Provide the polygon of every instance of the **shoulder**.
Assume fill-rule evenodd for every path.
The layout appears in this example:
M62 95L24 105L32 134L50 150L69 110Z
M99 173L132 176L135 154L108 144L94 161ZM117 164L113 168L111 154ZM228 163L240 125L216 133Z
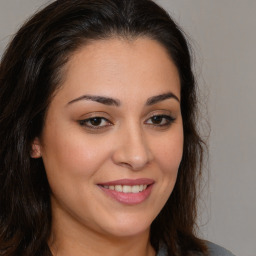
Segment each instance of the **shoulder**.
M206 241L206 244L208 248L209 254L209 256L235 256L235 255L231 253L231 252L220 246L208 241Z
M206 245L208 249L208 253L210 253L206 256L235 256L235 255L231 253L231 252L224 248L218 245L208 241L205 241ZM161 246L160 250L156 256L168 256L167 251L165 246ZM202 254L198 254L198 256L202 256Z

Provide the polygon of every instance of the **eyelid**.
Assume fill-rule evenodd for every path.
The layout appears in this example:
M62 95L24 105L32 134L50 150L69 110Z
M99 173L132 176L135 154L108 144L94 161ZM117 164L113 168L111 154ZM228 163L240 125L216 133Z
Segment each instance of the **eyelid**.
M90 112L86 114L82 115L81 115L80 119L82 120L82 119L86 120L84 119L88 119L96 117L101 117L107 119L112 119L112 118L108 113L101 111L93 111L95 112Z
M112 118L111 116L104 112L90 112L92 113L87 113L87 114L82 116L78 121L79 125L86 129L91 131L103 130L114 124L115 123L111 120ZM107 123L108 124L102 125L89 125L88 123L94 119L98 119L96 118L101 119L101 123L103 121Z
M92 117L81 120L79 120L80 124L83 125L87 122L88 122L94 119L99 119L103 120L108 123L112 125L112 123L107 119L103 117L99 116L94 116L96 117ZM92 126L88 125L88 127L96 127L94 128L99 127L105 127L110 125L99 126L97 126L95 125L96 126L90 125Z
M172 111L163 109L158 109L160 110L155 110L151 112L145 116L145 120L146 120L155 116L169 116L173 118L175 118L174 113Z
M167 123L171 123L176 120L175 118L169 115L164 115L166 114L162 115L154 115L147 119L146 122L151 119L155 117L159 117L163 119L166 119L167 121ZM161 126L161 124L156 124L152 123L152 125Z
M171 126L172 124L176 119L176 118L171 111L167 110L157 110L152 112L145 118L145 119L144 123L149 126L153 128L167 128ZM165 121L163 124L159 123L159 124L153 122L152 118L155 118L153 117L158 117L162 118L162 121L166 120ZM147 122L152 121L149 123Z

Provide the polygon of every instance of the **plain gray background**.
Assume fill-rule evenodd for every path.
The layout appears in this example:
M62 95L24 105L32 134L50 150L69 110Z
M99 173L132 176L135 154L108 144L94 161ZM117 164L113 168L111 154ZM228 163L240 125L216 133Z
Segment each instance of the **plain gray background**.
M255 101L256 91L255 80L256 68L256 0L155 0L171 14L189 36L195 53L195 68L202 94L202 112L208 118L211 128L209 153L209 165L210 175L208 193L205 189L203 196L204 200L200 224L202 236L229 249L238 256L256 256L256 250L256 172L255 168L256 150L256 105ZM51 1L43 0L0 0L0 56L13 34L24 20L40 7Z

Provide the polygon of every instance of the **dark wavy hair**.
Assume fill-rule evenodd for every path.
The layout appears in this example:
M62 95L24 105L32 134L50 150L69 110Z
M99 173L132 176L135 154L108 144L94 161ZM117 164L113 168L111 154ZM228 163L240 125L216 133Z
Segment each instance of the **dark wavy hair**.
M181 83L181 108L184 132L184 150L175 187L166 204L151 226L150 238L152 246L158 251L161 244L165 245L170 256L187 255L193 252L206 253L205 243L196 236L197 198L197 187L201 172L203 149L203 142L198 134L196 124L197 102L195 82L191 67L191 61L189 48L183 34L178 26L164 10L151 0L60 0L53 2L37 13L21 27L9 45L2 58L0 69L0 139L1 143L0 152L0 255L5 256L24 255L43 256L52 255L47 243L50 234L51 220L50 190L42 160L30 158L31 143L35 137L41 134L47 109L52 97L64 78L63 67L73 52L91 41L118 37L128 39L144 37L158 41L168 52L178 70Z

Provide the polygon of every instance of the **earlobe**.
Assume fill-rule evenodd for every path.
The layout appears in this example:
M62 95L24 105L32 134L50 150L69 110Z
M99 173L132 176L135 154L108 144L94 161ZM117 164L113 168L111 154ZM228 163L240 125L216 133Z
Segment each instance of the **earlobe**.
M31 149L30 154L31 158L40 158L42 156L41 153L41 145L38 137L36 137L33 141L31 145Z

